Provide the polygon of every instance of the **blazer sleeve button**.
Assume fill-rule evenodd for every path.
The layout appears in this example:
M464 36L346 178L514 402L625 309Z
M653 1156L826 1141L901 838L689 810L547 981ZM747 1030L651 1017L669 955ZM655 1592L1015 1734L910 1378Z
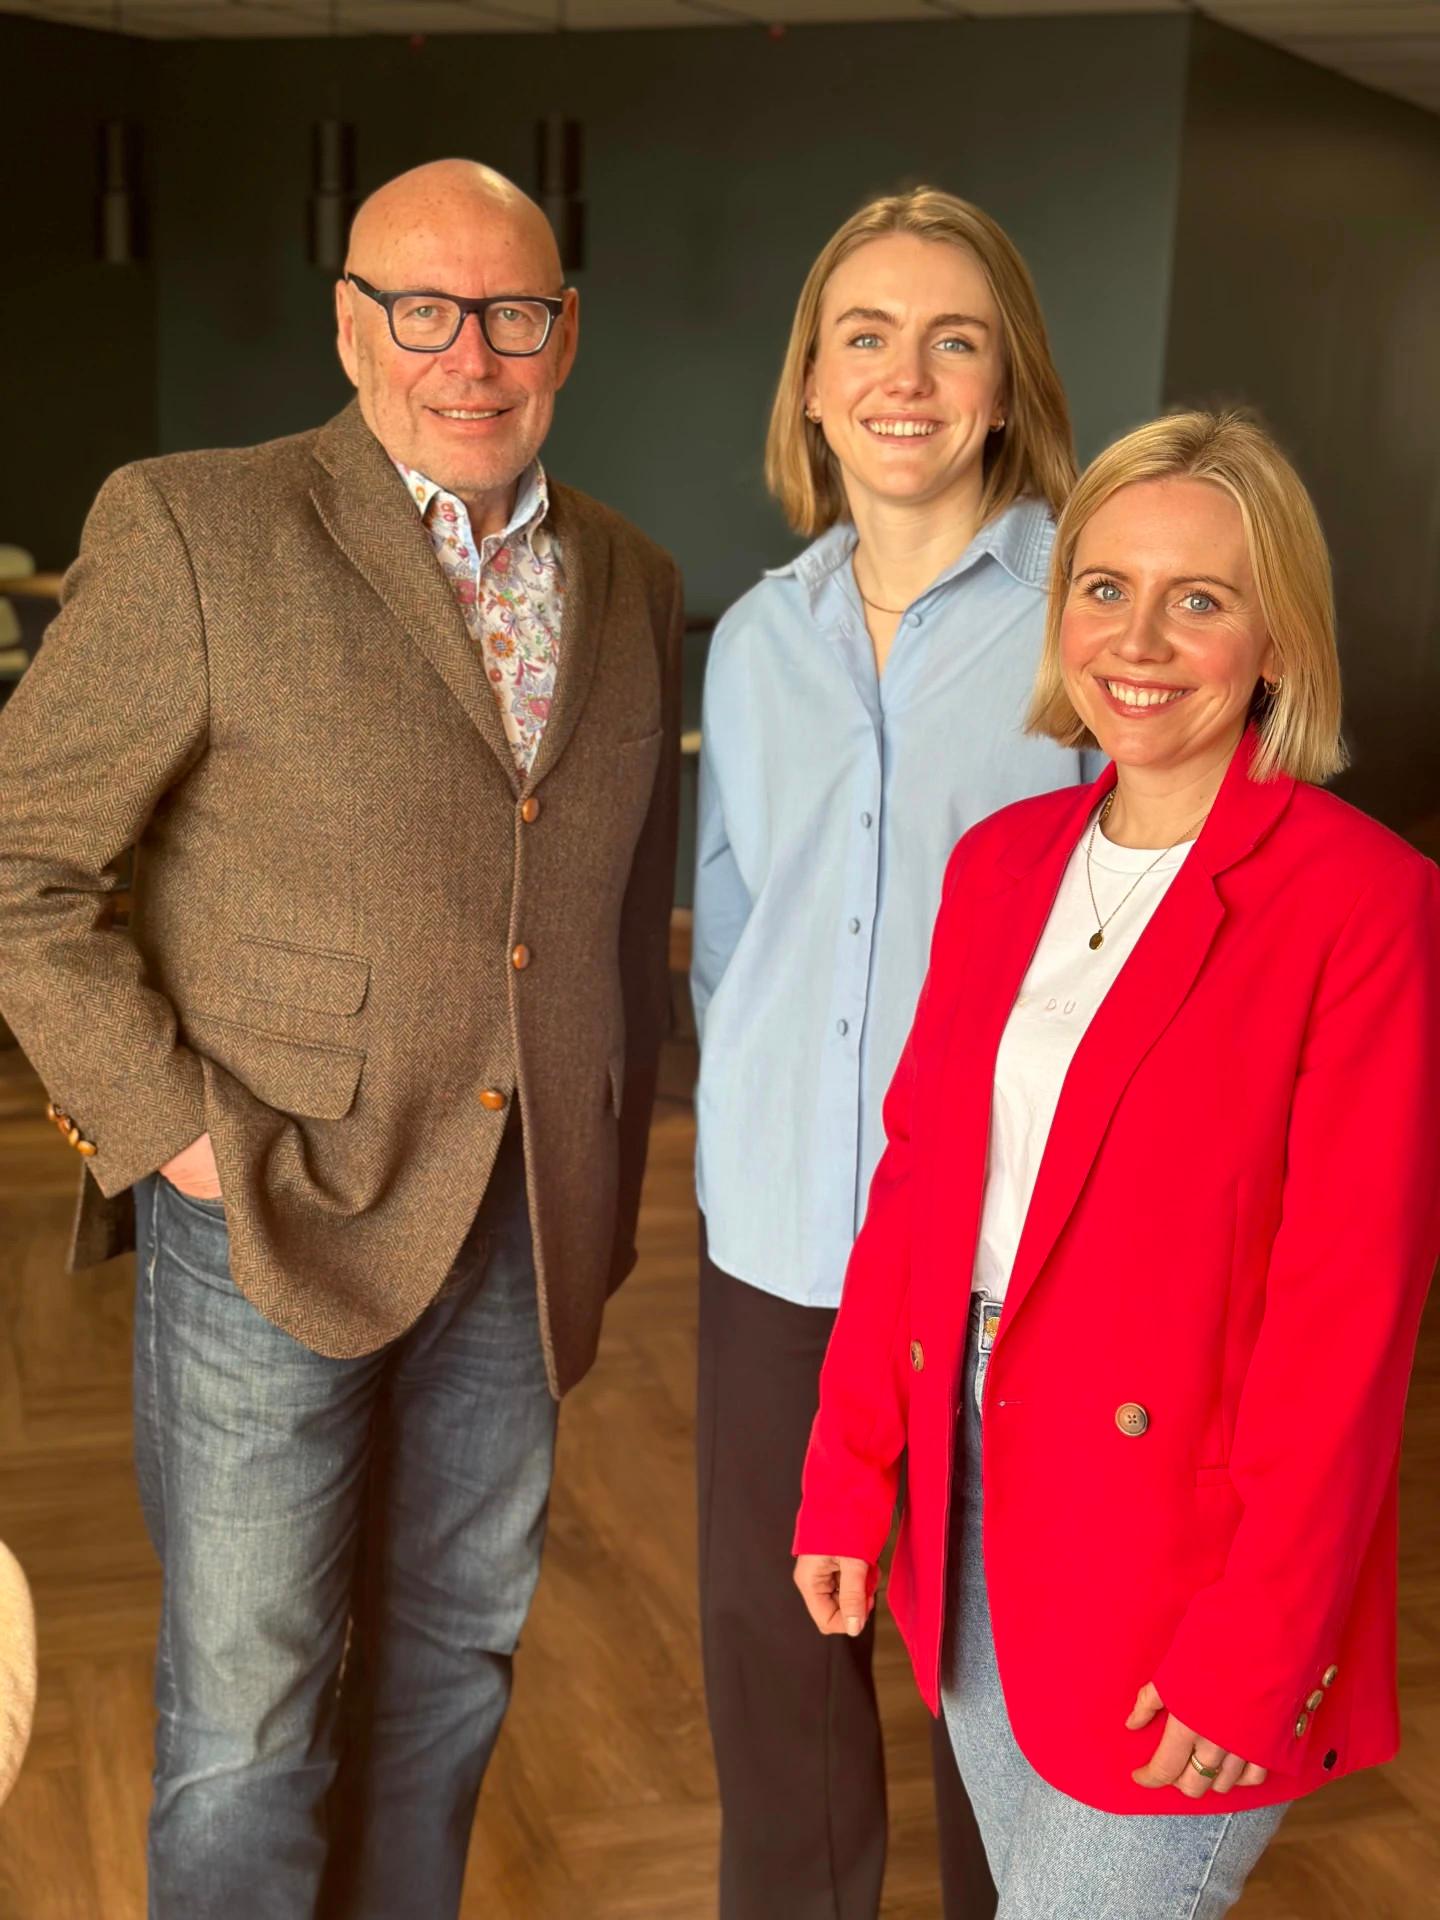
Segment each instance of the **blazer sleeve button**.
M910 1347L910 1357L912 1368L917 1373L923 1371L924 1365L924 1358L923 1347L919 1341L912 1341Z
M1149 1418L1147 1410L1137 1403L1124 1403L1116 1411L1115 1417L1116 1425L1122 1433L1129 1437L1140 1437L1148 1430Z
M97 1150L95 1143L85 1139L81 1139L76 1144L76 1151L83 1157L87 1158L96 1156Z
M1322 1675L1322 1684L1327 1689L1333 1685L1338 1676L1339 1670L1338 1666L1331 1664Z
M1308 1697L1306 1701L1306 1708L1312 1712L1318 1709L1323 1703L1325 1695L1321 1689L1315 1689Z
M1297 1739L1303 1737L1309 1725L1309 1715L1303 1711L1297 1717L1294 1728L1294 1734Z

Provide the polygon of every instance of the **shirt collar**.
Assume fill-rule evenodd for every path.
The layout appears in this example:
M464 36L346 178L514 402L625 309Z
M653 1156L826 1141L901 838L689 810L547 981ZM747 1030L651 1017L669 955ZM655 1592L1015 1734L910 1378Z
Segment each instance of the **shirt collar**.
M988 554L1020 583L1044 591L1055 528L1047 504L1031 497L1017 500L981 529L960 556L926 590L926 595L937 591L977 565ZM767 571L765 578L797 578L805 588L813 608L820 594L849 561L857 540L854 523L843 521L830 528L787 565Z
M514 508L507 524L498 535L487 536L486 544L500 545L518 534L529 544L549 513L548 481L538 458L524 470L517 484ZM453 503L469 525L468 511L460 500L424 475L396 459L393 464L405 482L408 492L423 520L436 497Z

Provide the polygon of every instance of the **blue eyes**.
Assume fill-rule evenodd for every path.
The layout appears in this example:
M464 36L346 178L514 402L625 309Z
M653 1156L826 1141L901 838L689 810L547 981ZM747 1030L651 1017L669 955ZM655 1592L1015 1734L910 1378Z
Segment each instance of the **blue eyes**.
M972 342L960 336L948 336L934 343L937 349L950 353L973 354L976 350ZM869 350L883 346L884 342L879 335L872 333L864 333L851 338L848 344L854 348Z
M1084 589L1085 596L1102 605L1109 606L1117 605L1124 597L1123 590L1116 581L1102 578L1093 582ZM1179 604L1184 611L1198 616L1220 611L1219 603L1208 593L1197 590L1183 595Z

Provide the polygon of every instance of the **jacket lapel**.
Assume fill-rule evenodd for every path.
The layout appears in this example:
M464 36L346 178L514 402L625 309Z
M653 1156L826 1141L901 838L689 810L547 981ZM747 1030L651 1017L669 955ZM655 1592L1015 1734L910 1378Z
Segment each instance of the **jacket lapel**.
M943 1211L947 1244L969 1249L972 1259L983 1206L994 1073L999 1045L1017 994L1050 913L1069 856L1085 824L1115 779L1109 766L1094 785L1075 788L1069 805L1038 834L1017 833L1004 844L989 883L966 899L970 922L957 978L948 998L952 1009L943 1048L939 1090L942 1148L935 1168L944 1185ZM963 1343L969 1289L954 1299L957 1322L952 1330L958 1343ZM958 1182L955 1170L968 1169L974 1177Z
M602 641L609 596L611 553L609 539L595 516L572 490L551 480L550 485L550 524L559 549L565 582L558 671L553 701L524 791L528 792L548 775L571 738L589 694Z
M1285 776L1261 786L1248 777L1256 740L1248 734L1236 753L1206 825L1084 1035L1067 1074L1039 1170L1007 1291L997 1343L1022 1309L1076 1205L1118 1103L1136 1070L1177 1014L1191 990L1226 915L1216 877L1252 848L1283 811L1295 783ZM1113 767L1091 792L1095 799L1114 781ZM1044 906L1043 925L1063 868L1062 859ZM1017 992L1029 958L1010 984Z
M452 591L436 559L422 521L392 463L353 402L317 435L315 454L322 470L310 492L314 505L332 539L435 669L501 762L512 788L519 782L497 703Z

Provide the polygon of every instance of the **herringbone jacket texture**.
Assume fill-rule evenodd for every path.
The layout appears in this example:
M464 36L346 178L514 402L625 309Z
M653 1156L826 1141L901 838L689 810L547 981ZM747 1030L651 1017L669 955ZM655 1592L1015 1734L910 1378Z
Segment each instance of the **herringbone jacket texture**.
M57 621L0 721L0 1006L59 1106L96 1148L83 1187L72 1259L83 1266L133 1243L128 1188L208 1129L221 1173L235 1280L258 1309L308 1347L337 1358L369 1352L405 1331L437 1291L477 1210L514 1099L522 1116L547 1365L557 1395L580 1379L594 1356L604 1299L629 1269L658 1052L666 1024L678 761L681 583L671 560L616 514L552 482L552 520L569 582L556 698L531 775L520 781L485 672L405 487L353 403L324 429L250 449L167 456L120 470L97 497ZM130 924L112 926L110 909L126 849L136 849Z

